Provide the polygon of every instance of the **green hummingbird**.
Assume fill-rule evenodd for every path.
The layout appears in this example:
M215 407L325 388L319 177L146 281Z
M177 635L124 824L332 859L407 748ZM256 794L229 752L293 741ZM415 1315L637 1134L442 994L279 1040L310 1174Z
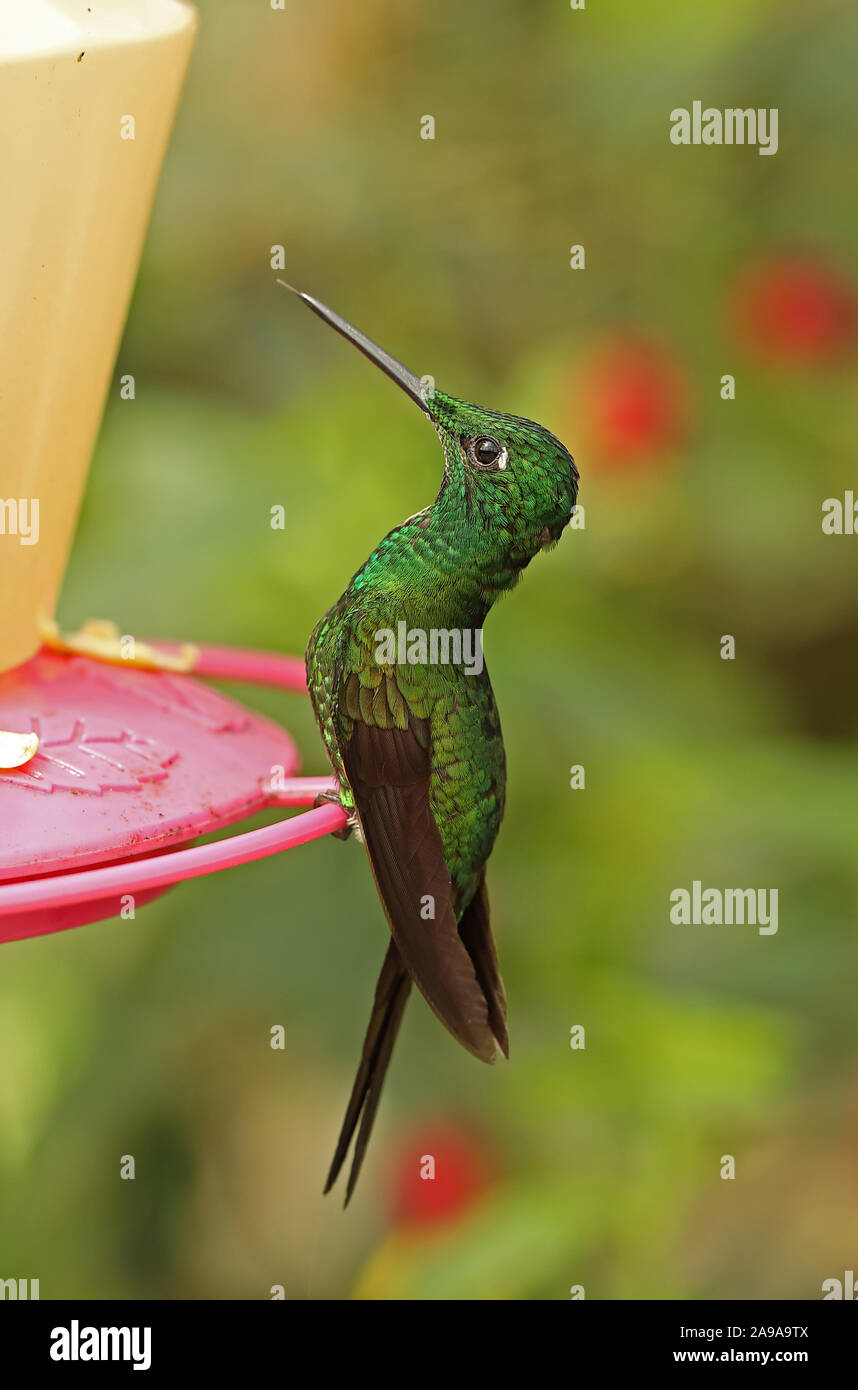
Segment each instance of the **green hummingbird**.
M400 386L429 418L444 448L444 475L435 501L397 526L382 539L313 631L305 657L312 706L340 788L335 795L365 846L391 936L380 974L357 1073L324 1191L331 1190L358 1131L345 1199L347 1205L362 1167L387 1067L413 981L456 1040L484 1063L508 1053L506 999L491 931L485 873L505 808L505 752L495 698L482 659L482 625L496 598L514 586L535 554L557 543L577 504L578 474L572 455L550 432L530 420L479 407L438 391L312 296L293 290L308 307L351 342Z

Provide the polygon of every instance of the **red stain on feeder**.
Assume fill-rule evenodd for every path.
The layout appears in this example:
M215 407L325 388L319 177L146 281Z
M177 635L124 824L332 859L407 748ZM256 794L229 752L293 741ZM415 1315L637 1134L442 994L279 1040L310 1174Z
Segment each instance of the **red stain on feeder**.
M735 329L743 344L762 359L775 363L809 366L832 365L845 358L855 344L856 300L852 288L830 267L817 258L793 255L750 266L739 277L730 298L730 312Z

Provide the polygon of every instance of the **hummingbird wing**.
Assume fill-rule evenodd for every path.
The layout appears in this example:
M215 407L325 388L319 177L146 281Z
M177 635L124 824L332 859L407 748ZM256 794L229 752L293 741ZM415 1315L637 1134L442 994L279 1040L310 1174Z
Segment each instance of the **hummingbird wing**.
M491 929L488 900L484 869L477 890L459 921L459 932L474 966L476 974L488 1004L489 1025L505 1058L509 1056L508 1037L506 1023L506 997Z
M329 1192L339 1176L356 1129L358 1133L343 1205L348 1205L357 1183L371 1134L387 1069L413 980L404 965L395 941L391 939L376 987L374 1002L364 1041L359 1065L324 1190ZM474 965L475 972L488 1001L490 1027L504 1055L509 1056L505 1018L506 1001L489 923L484 873L477 891L459 923L459 931Z
M484 896L468 917L463 938L454 908L454 888L444 857L441 836L430 806L431 746L429 721L410 712L400 692L383 694L389 675L375 691L360 686L353 672L346 697L352 730L338 742L375 880L401 960L436 1014L459 1042L479 1059L493 1063L499 1046L505 1050L506 1032L502 1022L503 996L490 935ZM391 711L394 707L403 728L392 724Z

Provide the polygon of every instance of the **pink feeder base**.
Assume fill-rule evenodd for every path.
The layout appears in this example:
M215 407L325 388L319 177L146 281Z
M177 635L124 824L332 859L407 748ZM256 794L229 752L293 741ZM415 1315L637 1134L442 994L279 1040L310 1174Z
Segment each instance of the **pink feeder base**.
M124 894L134 894L135 907L156 896L172 883L258 858L331 832L344 824L347 816L337 805L325 805L296 818L199 847L172 849L271 806L310 806L318 793L333 786L332 778L296 779L300 758L288 733L191 677L114 665L45 650L25 665L0 677L0 728L39 734L39 751L23 768L0 773L0 941L45 933L119 914ZM304 690L303 664L292 658L221 648L203 648L196 669L201 674Z

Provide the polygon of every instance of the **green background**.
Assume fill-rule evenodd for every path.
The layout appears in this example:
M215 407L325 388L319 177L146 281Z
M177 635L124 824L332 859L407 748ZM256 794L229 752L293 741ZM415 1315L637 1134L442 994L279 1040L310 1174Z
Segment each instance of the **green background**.
M730 323L730 294L744 270L796 251L850 279L858 224L854 104L858 11L844 3L591 3L579 13L560 0L288 2L202 0L200 33L163 178L60 607L64 627L104 615L128 632L302 653L310 630L384 531L431 500L441 475L438 442L409 401L274 284L269 248L286 245L287 274L447 391L546 423L577 455L587 525L534 565L487 622L486 653L503 721L509 763L508 814L489 870L494 918L510 1005L511 1061L488 1070L463 1053L417 997L407 1013L365 1173L349 1211L320 1192L360 1047L387 931L360 845L330 840L175 890L137 916L3 947L0 977L0 1274L41 1278L41 1297L264 1298L280 1283L289 1298L563 1299L579 1283L589 1298L811 1298L858 1259L858 1079L856 869L858 538L821 534L821 501L855 485L856 361L793 363L752 352ZM606 343L644 338L674 363L681 438L617 460L587 425L589 371ZM406 1226L391 1197L398 1142L443 1120L490 1156L494 1177L477 1201L448 1221ZM670 111L693 102L780 109L780 150L674 147L668 139ZM711 886L779 889L780 930L670 925L668 895L696 878ZM308 774L327 770L307 702L298 696L241 692L296 733ZM136 401L119 400L119 375L135 374ZM286 1026L286 1052L269 1049L269 1028ZM124 1153L136 1155L136 1181L118 1179ZM736 400L720 399L721 374L736 375ZM569 247L586 247L586 270L569 269ZM571 765L586 767L586 790L570 790ZM422 115L436 117L436 140L419 139ZM736 1180L721 1180L721 1155L735 1155ZM719 658L725 633L736 637L736 661ZM569 1049L574 1024L586 1027L586 1050ZM286 507L285 531L268 525L275 504Z

